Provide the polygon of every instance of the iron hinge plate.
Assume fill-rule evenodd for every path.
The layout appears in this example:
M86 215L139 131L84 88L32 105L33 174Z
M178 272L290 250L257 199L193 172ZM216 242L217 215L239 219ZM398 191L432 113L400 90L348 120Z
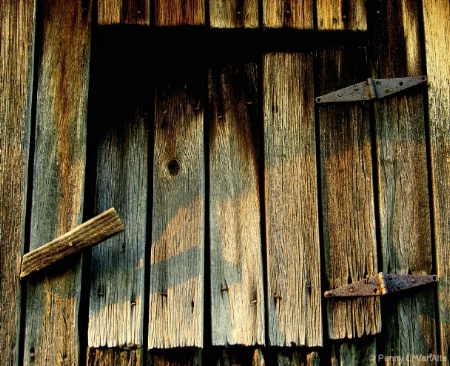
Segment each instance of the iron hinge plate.
M380 99L402 91L409 88L427 81L427 76L423 75L421 76L385 79L374 79L370 78L364 81L342 89L318 97L314 100L319 104L328 103L347 102L366 101L372 99Z
M381 272L378 275L370 276L363 280L325 292L324 296L328 298L357 297L381 296L429 284L437 282L437 275L412 275L390 274L385 274Z

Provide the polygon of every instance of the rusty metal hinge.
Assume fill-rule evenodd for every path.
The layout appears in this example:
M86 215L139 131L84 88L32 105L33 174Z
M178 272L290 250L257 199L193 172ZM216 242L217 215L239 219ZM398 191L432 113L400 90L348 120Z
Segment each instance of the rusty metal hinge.
M379 296L386 295L392 293L417 287L432 283L437 282L437 275L412 275L390 274L385 274L381 272L378 275L370 276L363 280L325 292L324 296L328 298L341 297L356 297Z
M421 84L427 80L426 76L422 75L422 76L409 77L386 79L375 79L369 78L365 81L353 85L318 97L314 100L318 103L353 102L358 101L363 101L373 99L380 99L393 94L404 90L413 86Z

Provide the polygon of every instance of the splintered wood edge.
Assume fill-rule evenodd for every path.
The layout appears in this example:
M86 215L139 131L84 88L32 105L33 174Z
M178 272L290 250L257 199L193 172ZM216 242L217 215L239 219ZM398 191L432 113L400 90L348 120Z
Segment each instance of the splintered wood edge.
M78 252L86 248L97 244L125 230L125 227L114 208L110 208L61 236L46 244L28 253L23 256L20 277L23 278L52 264L70 255Z

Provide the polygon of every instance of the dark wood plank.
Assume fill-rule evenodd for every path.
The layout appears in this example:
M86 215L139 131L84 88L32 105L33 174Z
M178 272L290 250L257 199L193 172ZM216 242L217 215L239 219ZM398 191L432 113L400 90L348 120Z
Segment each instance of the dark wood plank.
M317 25L319 30L342 30L363 31L367 30L366 5L366 0L336 0L332 1L326 0L317 0Z
M186 25L199 26L205 24L205 0L174 0L170 1L162 0L155 0L155 26L179 26Z
M376 149L378 176L379 227L382 259L382 271L386 273L415 274L431 274L432 266L432 245L428 183L427 150L426 134L424 118L424 100L420 86L375 103ZM370 23L372 78L393 78L422 75L422 68L419 25L420 21L419 3L402 0L392 0L379 3L379 7L372 7L370 14ZM413 357L437 352L433 288L421 290L409 295L399 297L387 297L383 309L383 336L379 346L381 353L391 356L399 356L413 363ZM418 319L424 317L420 327L410 319Z
M153 184L153 207L152 220L149 319L148 344L150 348L193 347L203 347L204 294L205 186L205 159L203 126L204 114L204 78L206 73L196 55L174 54L162 62L155 94Z
M98 24L101 25L121 24L134 25L150 25L150 0L98 0L97 4Z
M439 279L438 286L438 292L440 351L442 357L450 361L450 265L450 222L449 218L450 206L449 194L450 190L450 140L449 136L450 122L450 73L448 56L450 48L450 3L445 0L436 1L424 0L423 5L424 30L425 36L426 66L428 76L429 130L431 153L431 168L435 247L437 274Z
M356 340L336 341L332 342L330 349L330 360L332 365L371 365L375 366L378 364L391 364L391 361L388 360L382 352L377 352L376 341L376 337L366 337Z
M280 28L309 29L313 29L314 25L313 18L313 0L263 0L263 28Z
M259 24L258 13L258 0L231 0L227 1L219 0L209 0L209 8L210 24L212 28L258 28Z
M258 164L258 74L256 62L240 62L212 67L209 72L209 100L210 152L209 156L210 186L210 240L212 345L237 344L244 345L265 344L263 271L261 239L261 217L259 197Z
M339 287L365 278L366 275L375 275L378 271L375 226L373 173L368 103L327 104L319 105L320 145L324 243L326 282L329 286L326 290ZM378 333L381 329L380 306L379 298L363 298L351 300L327 300L328 331L330 339L351 338ZM367 58L365 48L321 49L318 54L318 75L320 89L318 94L321 95L365 80Z
M202 358L204 350L197 348L185 347L187 348L179 348L168 350L159 349L151 350L148 355L147 366L199 366L203 365L203 360Z
M270 344L274 346L321 346L322 337L320 252L318 218L318 196L315 129L314 120L313 59L312 54L286 53L270 53L263 56L264 111L265 201L268 285L267 291L268 303L268 331Z
M35 20L35 1L23 1L9 0L0 2L0 63L1 67L0 78L0 238L0 335L0 353L2 361L5 365L18 365L18 360L21 299L21 285L19 279L21 258L24 250L25 238L25 209L27 201L27 179L31 117L31 99L33 84L33 47Z
M143 348L132 349L106 348L95 349L97 348L89 348L87 358L87 366L109 366L113 365L116 366L143 366Z
M88 343L89 347L138 347L144 344L143 326L144 322L145 274L145 252L147 245L147 237L148 148L149 128L148 124L151 100L148 91L148 71L143 70L145 60L140 53L134 52L132 44L128 47L118 43L100 56L104 64L96 64L96 71L103 74L95 80L95 116L97 136L97 175L94 212L100 212L107 207L114 206L124 223L126 230L124 234L111 239L92 249Z
M30 251L76 227L82 220L85 170L87 103L89 78L91 3L83 0L68 2L61 0L47 0L40 2L42 19L42 32L37 41L39 45L35 154L32 198ZM25 330L24 357L24 364L78 364L81 350L79 344L79 328L78 317L80 310L81 272L81 261L78 254L71 262L56 267L49 273L44 276L37 276L28 280Z

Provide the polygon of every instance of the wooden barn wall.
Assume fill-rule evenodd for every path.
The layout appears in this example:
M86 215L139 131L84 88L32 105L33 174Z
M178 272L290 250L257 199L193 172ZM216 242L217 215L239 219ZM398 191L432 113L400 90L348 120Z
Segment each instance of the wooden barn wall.
M74 0L1 0L0 5L0 350L2 365L307 365L400 364L401 358L412 365L421 357L450 358L450 303L450 202L450 3L446 0L337 0L228 0ZM30 278L19 279L22 255L39 247L111 207L115 207L127 230ZM378 273L437 274L438 286L390 297L332 301L324 299L323 291ZM313 98L364 79L427 75L427 85L379 101L317 106Z

